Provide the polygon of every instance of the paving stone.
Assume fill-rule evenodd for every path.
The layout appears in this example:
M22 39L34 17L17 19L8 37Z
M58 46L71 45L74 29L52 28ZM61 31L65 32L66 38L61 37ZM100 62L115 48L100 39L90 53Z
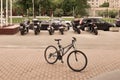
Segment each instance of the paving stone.
M72 31L67 33L64 35L54 34L56 35L50 36L49 36L47 32L42 32L42 35L37 35L39 36L32 35L32 30L31 33L27 35L23 36L22 37L19 33L17 34L12 36L4 35L0 36L0 80L88 80L95 77L105 73L117 70L120 70L120 45L120 36L120 32L116 33L109 32L99 31L99 36L91 35L93 34L84 33L79 35L77 34L72 33ZM75 72L70 69L67 65L66 60L68 54L63 58L64 62L63 64L59 61L53 65L47 63L44 58L44 53L45 47L46 47L51 44L56 45L56 42L54 42L55 37L56 38L61 38L63 39L62 44L65 45L70 43L72 38L70 37L75 36L77 39L77 47L87 55L88 59L88 65L84 71L80 72Z

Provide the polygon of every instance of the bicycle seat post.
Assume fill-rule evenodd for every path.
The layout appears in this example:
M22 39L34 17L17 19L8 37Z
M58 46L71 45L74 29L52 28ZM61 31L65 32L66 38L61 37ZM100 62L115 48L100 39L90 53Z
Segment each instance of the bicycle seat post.
M60 43L61 39L55 39L56 42L57 40L58 47L61 48L61 47Z
M60 42L58 40L57 44L60 45Z

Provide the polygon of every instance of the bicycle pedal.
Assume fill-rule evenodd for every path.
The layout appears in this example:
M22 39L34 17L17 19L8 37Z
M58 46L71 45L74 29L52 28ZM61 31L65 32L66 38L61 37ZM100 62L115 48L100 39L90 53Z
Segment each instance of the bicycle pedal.
M58 59L61 60L62 58L62 56L58 56Z

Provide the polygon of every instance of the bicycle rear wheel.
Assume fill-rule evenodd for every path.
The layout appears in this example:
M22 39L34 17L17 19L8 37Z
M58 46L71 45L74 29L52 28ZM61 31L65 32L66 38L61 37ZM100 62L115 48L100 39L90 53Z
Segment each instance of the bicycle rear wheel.
M82 52L78 50L74 50L76 51L72 51L68 56L67 59L67 63L71 70L72 69L74 71L79 72L85 69L87 65L88 62L87 59L86 55Z
M58 58L57 52L57 48L54 46L51 45L49 46L45 49L44 56L46 61L50 64L54 64L57 60L58 59L57 56Z

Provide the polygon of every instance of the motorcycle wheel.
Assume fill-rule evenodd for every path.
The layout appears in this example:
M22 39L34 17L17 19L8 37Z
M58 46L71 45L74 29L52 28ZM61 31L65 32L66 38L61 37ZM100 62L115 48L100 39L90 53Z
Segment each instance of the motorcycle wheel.
M35 30L34 33L36 36L38 34L37 30Z
M67 29L70 30L70 26L68 26Z
M98 30L94 30L94 34L97 35L98 35Z
M61 34L64 35L64 32L62 30Z
M49 35L52 35L52 33L53 32L49 31Z
M24 35L24 31L20 31L20 34L23 35Z
M60 32L63 36L64 34L63 30L60 30Z
M27 28L27 34L29 32L29 28Z
M79 34L82 32L78 29L77 32Z

